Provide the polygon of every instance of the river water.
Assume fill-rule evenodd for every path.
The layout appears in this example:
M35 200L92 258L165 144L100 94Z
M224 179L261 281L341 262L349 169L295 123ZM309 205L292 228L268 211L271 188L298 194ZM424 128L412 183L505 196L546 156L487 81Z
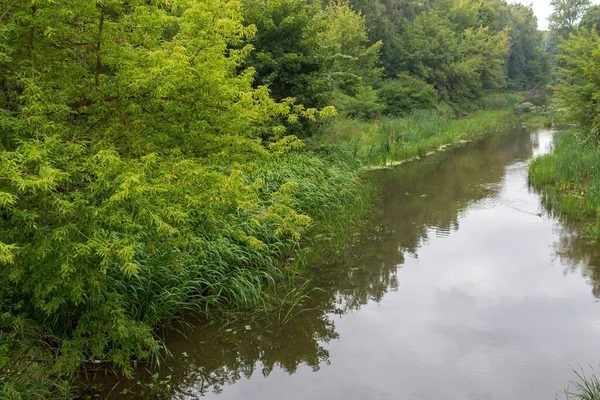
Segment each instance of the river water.
M361 240L342 255L342 260L316 267L314 284L324 290L313 292L310 306L319 309L301 313L281 329L235 326L228 333L221 325L169 336L167 342L175 357L158 369L139 371L138 380L154 382L155 391L174 386L176 399L326 399L330 400L377 399L553 399L574 378L572 367L595 365L600 361L600 253L587 245L581 227L549 214L541 204L541 196L527 186L527 164L534 156L550 151L553 131L519 132L496 136L392 169L370 172L382 191L381 208ZM141 394L122 383L110 387L110 398L140 398Z

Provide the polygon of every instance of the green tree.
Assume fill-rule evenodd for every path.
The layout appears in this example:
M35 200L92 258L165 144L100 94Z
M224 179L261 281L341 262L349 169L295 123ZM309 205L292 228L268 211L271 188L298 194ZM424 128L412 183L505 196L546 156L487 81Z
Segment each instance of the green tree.
M576 122L598 139L600 135L600 80L600 37L594 29L590 31L584 28L580 28L575 30L568 40L563 41L559 46L559 51L557 55L559 82L555 89L555 96L568 108L571 119Z
M600 5L595 5L588 8L586 12L583 16L580 22L579 26L588 29L588 30L595 29L600 33Z
M354 11L347 0L338 0L328 4L325 10L326 29L319 35L319 42L324 46L332 61L329 73L335 86L333 104L341 113L350 116L362 118L371 118L380 112L381 108L376 102L377 98L372 86L379 86L383 70L378 65L382 42L377 42L369 46L365 17Z
M517 3L509 3L505 0L486 0L486 5L493 8L495 19L488 25L494 32L499 32L505 29L509 29L509 40L508 51L504 68L507 79L507 87L511 90L523 90L535 88L543 88L551 78L551 59L545 49L544 33L538 30L538 22L531 6L527 6Z
M328 73L331 67L331 58L319 38L327 28L323 12L320 7L305 0L243 0L242 5L245 26L256 28L256 34L247 41L256 49L246 59L247 65L256 70L255 85L268 85L275 100L293 97L306 106L325 106L330 104L333 84Z
M487 26L492 22L494 10L490 7L478 0L439 0L434 7L439 15L443 15L446 20L450 22L452 28L456 33L460 34L467 29L473 28L477 28L481 26Z
M416 16L429 9L429 1L403 0L351 0L350 2L354 9L361 12L366 19L370 43L374 44L380 41L384 44L381 50L381 63L385 69L385 76L392 77L403 71L401 55L404 44L401 39L401 35L410 25Z
M247 177L255 162L302 144L296 137L286 135L280 119L316 118L318 111L295 104L290 98L278 103L272 100L265 86L253 87L255 70L244 66L252 47L243 43L255 35L256 26L243 26L239 0L157 2L113 0L93 2L85 0L14 2L1 9L0 90L0 210L0 330L22 337L32 331L57 350L56 373L76 373L78 360L97 359L111 361L130 374L130 359L156 356L161 347L151 328L185 309L228 303L244 306L253 298L241 294L254 292L272 269L266 244L279 238L296 238L308 219L290 207L291 182L261 195L262 180L252 181ZM232 257L227 251L243 251L257 262L252 274L242 267L247 259Z
M348 94L355 94L361 86L370 86L377 85L381 79L382 69L377 66L382 45L380 41L368 46L368 35L365 18L361 14L354 11L347 0L338 0L328 4L325 10L325 18L326 28L318 37L320 43L326 48L328 53L333 60L331 70L337 86Z
M419 15L401 36L404 46L402 56L404 69L433 85L439 93L441 99L457 105L478 99L487 90L497 90L505 87L505 75L502 67L508 49L507 45L508 35L506 31L495 33L488 27L470 28L459 34L454 31L452 22L441 17L435 11Z
M474 66L479 75L477 80L481 82L481 89L488 91L497 91L505 88L506 84L506 79L503 68L505 57L508 51L509 37L509 31L507 30L497 33L490 31L489 27L482 27L475 29L469 29L465 30L459 49L463 61L468 62Z
M438 98L438 94L433 86L418 78L403 72L397 78L386 81L378 93L380 101L385 107L384 112L389 115L397 116L408 115L412 110L427 109L433 109L437 104Z
M537 28L537 19L531 7L525 6L518 4L511 4L509 7L509 14L508 23L510 39L510 48L507 63L508 88L519 90L542 87L548 83L551 74L550 69L550 61L549 56L544 50L542 46L543 38L542 33Z
M453 32L449 21L442 19L435 11L419 15L405 30L399 40L404 44L400 56L401 68L435 86L443 99L447 99L448 95L447 79L449 71L449 67L458 57L459 52L458 48L459 44L457 35Z
M591 4L591 0L551 0L550 4L552 5L553 11L549 18L550 24L550 28L555 34L564 38L572 31L578 21L585 13L587 9Z

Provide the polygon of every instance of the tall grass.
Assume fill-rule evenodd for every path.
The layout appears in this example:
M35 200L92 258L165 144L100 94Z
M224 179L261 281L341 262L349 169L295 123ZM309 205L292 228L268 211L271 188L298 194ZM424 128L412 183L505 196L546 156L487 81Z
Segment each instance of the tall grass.
M358 159L365 165L385 165L424 156L433 151L443 150L446 146L458 144L466 140L474 140L489 134L508 130L521 121L514 117L510 110L480 111L474 113L463 119L445 119L439 112L431 110L418 110L403 118L385 118L372 122L356 121L343 118L337 118L329 124L322 137L312 143L314 147L320 148L328 146L336 146L344 149Z
M251 213L233 210L229 220L220 234L205 237L202 243L190 255L189 264L175 274L167 265L157 265L132 278L126 282L115 282L125 294L125 302L130 305L132 315L152 326L163 324L191 311L207 318L222 307L242 310L255 309L262 306L267 289L287 278L289 269L297 270L302 267L300 255L306 258L312 242L339 235L338 242L333 247L342 245L348 221L360 221L369 204L372 193L368 185L359 178L357 168L352 160L341 157L317 157L309 152L298 152L284 155L256 165L255 171L247 177L248 182L264 181L260 194L264 207ZM286 204L296 213L310 218L310 222L301 230L288 235L278 231L282 221L258 221L255 216L274 204L274 195L283 185L294 182L294 188ZM235 231L249 226L253 225L254 236L262 242L265 246L256 246L236 238ZM341 219L346 220L346 226L342 226Z
M276 156L257 162L241 177L249 186L256 182L262 182L252 207L221 207L211 222L211 231L201 236L201 240L185 249L172 249L172 251L186 251L186 262L174 269L166 257L140 252L139 263L145 266L136 274L126 278L107 274L104 279L114 294L109 294L112 303L97 308L99 313L112 313L116 302L137 336L129 338L132 345L143 347L145 357L157 362L166 355L158 331L152 332L155 327L165 327L191 313L201 318L210 318L227 310L261 310L269 302L269 309L276 310L278 323L285 323L301 312L301 302L310 291L303 283L302 273L315 258L339 251L349 233L361 224L374 194L371 186L359 176L359 165L350 154L334 150L325 155L304 150ZM88 327L95 353L67 357L55 348L43 348L42 343L66 343L57 338L44 342L39 331L24 332L20 337L5 335L0 330L0 398L18 398L21 393L28 393L24 398L51 398L63 394L68 398L70 388L56 387L57 380L48 378L54 371L75 370L78 365L89 360L101 363L106 360L95 355L103 353L111 344L105 341L94 343L94 331L97 327L90 322ZM62 330L67 338L74 325L66 311L47 323L52 325L54 331ZM131 371L130 360L123 358L121 368ZM222 188L221 196L227 197L227 188ZM72 376L64 376L62 382L68 382ZM256 241L248 241L249 231ZM32 347L19 345L32 342ZM13 371L21 371L18 376L13 376ZM202 233L204 226L199 225L198 230Z
M574 370L577 380L570 382L569 386L562 394L557 397L557 400L600 400L600 377L597 372L593 370L587 374L583 368L578 369L580 370Z
M571 218L596 217L596 223L590 225L589 233L595 242L600 241L600 149L598 143L595 139L576 130L570 130L560 135L556 142L554 153L534 159L530 165L529 172L529 181L544 194L544 200L548 207Z
M55 353L43 343L29 340L33 332L23 332L35 328L22 325L21 329L10 332L0 331L0 399L14 400L43 399L51 398L56 399L70 399L71 382L63 377L59 376L53 376L50 367Z

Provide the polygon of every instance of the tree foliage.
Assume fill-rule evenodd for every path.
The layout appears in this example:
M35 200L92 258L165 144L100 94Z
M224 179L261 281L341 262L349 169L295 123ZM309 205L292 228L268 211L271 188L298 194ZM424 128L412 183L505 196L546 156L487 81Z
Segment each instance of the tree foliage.
M507 63L507 76L509 89L521 89L542 88L550 79L550 61L549 56L542 47L543 38L542 33L537 28L537 19L530 7L525 7L519 4L510 4L507 27L510 29L510 51Z
M589 30L596 29L597 32L600 33L600 5L595 5L588 8L582 18L579 24L580 27L583 27Z
M317 38L326 27L324 17L320 7L305 0L244 0L243 5L243 16L245 25L256 28L257 34L246 41L256 49L246 60L247 64L256 70L256 85L267 85L271 91L271 95L278 100L293 97L303 104L310 106L326 106L330 100L329 94L334 86L327 75L329 61L327 51Z
M346 0L337 0L327 5L325 12L326 29L318 36L319 41L326 49L333 62L331 69L336 87L348 94L356 94L361 87L377 85L381 79L382 69L378 67L381 45L381 40L368 46L368 35L365 18L361 14L354 11Z
M587 9L591 4L591 0L551 0L550 4L552 5L553 11L549 18L551 30L562 37L566 37L572 31L576 24L585 13Z
M556 87L556 95L569 110L570 117L593 136L600 139L600 38L595 30L588 30L584 27L575 30L568 40L563 41L559 46L559 51L557 57L559 64L559 83Z
M413 110L425 110L435 108L438 101L438 94L433 86L418 78L405 73L400 75L395 79L390 80L384 83L378 94L380 101L385 106L385 113L391 115L405 115L409 113Z
M471 101L477 99L487 90L500 90L506 85L503 68L504 60L507 53L508 33L504 31L498 33L490 31L489 27L469 28L458 34L454 33L452 24L433 11L417 17L403 34L404 51L402 55L405 70L419 77L435 87L442 99L457 104Z
M251 48L243 42L255 35L256 27L243 25L239 1L124 2L116 0L96 3L39 1L32 4L15 3L4 13L3 44L0 90L0 125L4 132L0 157L0 264L0 322L3 328L39 323L60 349L60 371L73 371L77 360L92 358L107 359L128 370L130 357L146 357L160 348L150 329L196 297L201 304L228 301L243 304L249 300L212 286L219 280L242 280L235 268L245 261L214 251L214 246L230 247L237 242L257 251L265 248L268 238L292 236L309 220L288 207L291 184L274 190L267 203L259 195L263 183L245 178L255 161L302 145L294 136L285 136L279 119L315 118L320 112L295 104L291 98L275 103L265 86L253 87L254 70L242 68ZM147 308L168 291L180 301L164 309ZM211 276L211 266L227 265L224 275ZM254 278L244 277L247 285L260 284L260 271ZM241 230L236 220L245 217L254 221Z

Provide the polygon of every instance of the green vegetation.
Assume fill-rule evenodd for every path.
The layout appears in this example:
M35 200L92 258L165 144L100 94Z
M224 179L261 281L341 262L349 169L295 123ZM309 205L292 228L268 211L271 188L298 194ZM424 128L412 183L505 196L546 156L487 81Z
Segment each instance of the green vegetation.
M583 140L581 132L573 130L564 133L556 140L555 149L553 153L537 158L530 164L529 180L544 193L544 200L549 207L572 218L581 218L585 216L595 216L597 208L600 203L600 180L596 177L600 170L600 157L595 146ZM600 237L599 232L596 228L593 232L589 232L597 241Z
M353 120L338 118L329 123L318 143L324 147L335 147L343 149L354 157L365 161L366 165L384 165L406 161L419 157L425 156L432 152L445 149L449 146L459 144L464 141L478 139L487 134L509 130L516 123L522 124L520 120L514 119L512 110L482 111L477 112L465 119L449 120L445 118L437 111L430 111L422 110L414 112L403 118L386 118L373 122L361 122Z
M595 400L599 398L600 390L600 378L594 370L587 374L583 368L574 371L578 380L572 382L562 395L558 396L557 399L566 400Z
M553 8L553 12L549 18L553 34L565 38L571 33L572 33L578 22L584 15L591 4L591 0L551 0L551 4Z
M561 43L556 57L559 69L559 81L555 89L559 104L565 108L565 118L569 121L577 123L578 127L563 133L556 142L554 152L534 160L530 167L529 180L544 193L544 197L549 206L573 218L581 218L585 216L595 217L597 221L589 230L590 237L597 243L600 238L600 158L599 145L600 120L598 117L600 109L599 97L600 87L598 83L600 54L600 39L596 31L583 28L573 28L573 32L568 39Z
M38 0L29 2L6 2L0 5L0 377L0 398L70 397L70 385L83 365L111 365L131 377L135 360L158 360L168 354L155 330L191 313L206 319L227 310L252 310L265 307L265 298L276 298L273 288L287 281L290 295L273 307L284 322L293 316L293 304L304 295L296 285L306 265L320 255L338 251L350 229L360 226L374 192L360 177L362 167L409 159L507 127L516 96L490 94L508 89L534 89L547 81L547 59L541 55L542 43L531 8L496 0L437 1L426 4L410 1L215 0L131 1Z

